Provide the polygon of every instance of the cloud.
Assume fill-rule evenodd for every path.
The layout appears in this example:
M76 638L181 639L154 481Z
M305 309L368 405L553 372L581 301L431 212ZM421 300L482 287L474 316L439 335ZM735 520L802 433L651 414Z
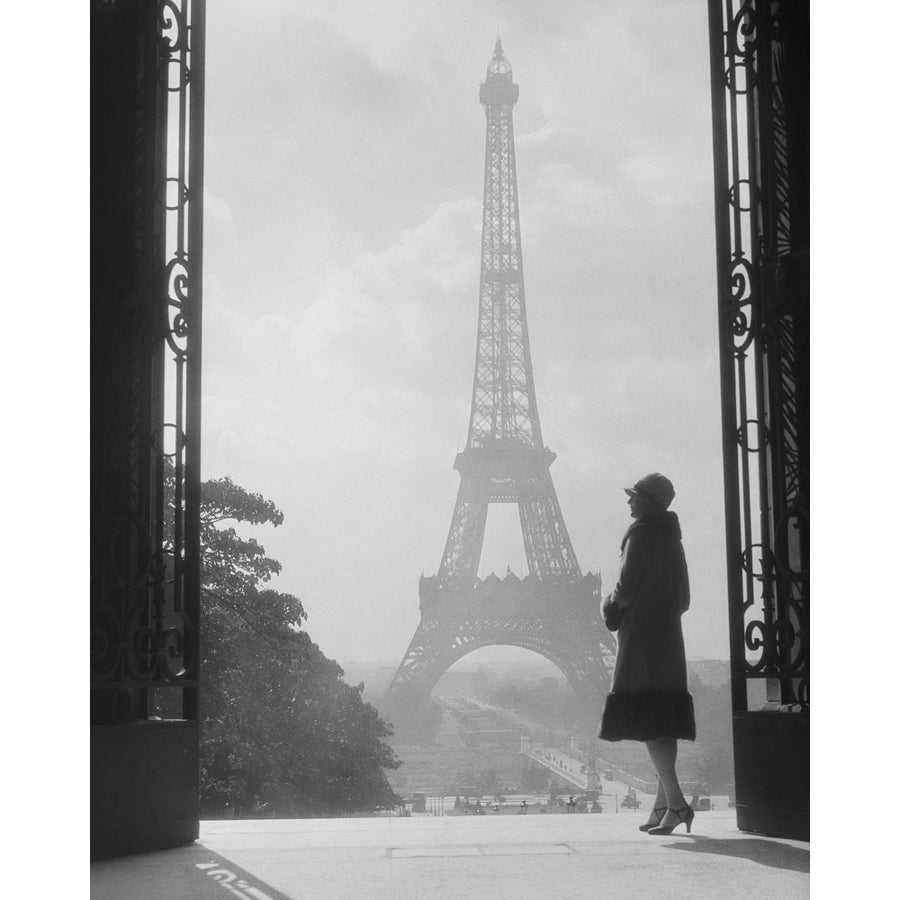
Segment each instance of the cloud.
M589 228L599 216L609 215L612 192L608 187L578 169L573 163L566 161L553 161L542 164L534 181L534 193L532 201L536 208L535 225L541 216L555 220L563 218L576 222L581 229Z
M695 202L697 197L709 192L711 175L707 170L701 169L696 165L694 153L693 140L683 141L680 146L669 142L663 146L656 142L640 140L632 143L627 157L619 166L621 173L657 205L664 207Z
M550 143L558 145L563 141L572 137L577 132L573 127L549 121L536 130L525 134L516 136L516 146L518 151L533 146L541 146Z
M477 288L480 214L480 204L470 199L442 203L422 226L402 232L398 241L383 251L362 253L347 271L334 271L320 296L304 311L296 336L296 349L307 357L349 376L353 371L370 387L376 379L395 388L418 385L420 390L442 385L434 376L449 334L457 334Z
M471 363L460 364L459 346L468 346L474 330L474 299L477 295L480 205L470 198L441 204L421 226L406 230L384 252L363 252L344 270L333 270L317 298L295 315L258 315L221 303L208 303L206 335L210 350L207 407L208 430L227 434L230 444L266 458L292 442L292 433L299 433L292 451L320 459L332 453L372 453L371 448L396 448L398 458L404 458L433 430L436 403L451 403L467 394Z

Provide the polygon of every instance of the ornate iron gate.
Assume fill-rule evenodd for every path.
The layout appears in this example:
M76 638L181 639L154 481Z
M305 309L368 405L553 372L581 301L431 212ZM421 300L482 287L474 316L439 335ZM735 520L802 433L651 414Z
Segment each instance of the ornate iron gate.
M709 0L724 460L736 790L739 828L808 839L809 787L809 186L809 4L790 0Z
M97 855L146 849L193 840L197 835L198 724L200 344L202 213L204 0L93 0L91 5L92 125L91 152L91 633L92 851Z

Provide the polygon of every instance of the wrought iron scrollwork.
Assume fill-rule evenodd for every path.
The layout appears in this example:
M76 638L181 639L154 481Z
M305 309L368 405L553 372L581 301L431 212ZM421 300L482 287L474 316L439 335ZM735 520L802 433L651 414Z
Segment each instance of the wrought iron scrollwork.
M742 95L747 93L755 87L756 83L756 76L755 71L744 62L735 61L726 69L725 78L726 85L730 91L736 94Z
M802 337L803 285L795 276L808 249L808 232L802 233L792 218L791 199L791 148L787 127L781 0L746 0L735 9L734 0L709 0L711 30L717 239L723 411L733 675L735 709L748 709L748 682L766 679L770 704L776 684L781 708L804 708L809 702L808 651L808 466L804 446L808 436L808 408L800 392L804 366Z
M158 11L158 19L159 23L158 38L164 53L168 54L170 58L179 54L184 50L188 32L187 17L189 13L187 2L179 3L174 0L160 0Z
M162 562L155 594L154 676L159 684L196 683L196 623L199 598L199 566L196 523L189 514L189 505L199 503L196 445L199 439L199 399L199 280L201 243L202 203L202 80L191 73L196 32L192 18L196 5L189 0L161 0L159 7L160 72L164 79L168 128L178 139L167 138L164 175L158 188L164 209L159 251L164 259L165 339L165 379L168 386L163 403L162 446L158 448L161 476L172 518L159 532ZM190 691L190 699L195 702L195 691Z
M203 0L163 0L132 6L134 34L146 36L130 95L129 126L138 164L122 175L123 189L135 198L129 248L140 275L122 279L120 296L98 298L94 328L103 359L104 418L102 427L103 493L97 500L103 535L102 562L96 567L91 626L92 722L108 724L152 717L196 718L199 579L199 379L203 94Z
M180 250L175 252L166 267L166 277L168 316L168 325L165 338L175 355L176 362L182 361L185 356L187 348L188 318L185 314L188 299L189 273L187 263L187 254Z

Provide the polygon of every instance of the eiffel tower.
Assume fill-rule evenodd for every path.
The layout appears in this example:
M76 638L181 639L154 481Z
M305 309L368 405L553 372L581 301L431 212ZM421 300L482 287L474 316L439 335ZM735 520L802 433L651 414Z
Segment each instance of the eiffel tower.
M600 617L600 576L583 576L569 538L549 470L556 456L543 443L536 402L526 318L512 113L519 92L499 37L479 95L487 117L479 312L474 387L466 447L454 460L461 479L450 529L437 576L420 578L419 591L421 621L387 692L387 706L406 711L425 700L443 673L464 655L487 645L510 645L530 649L554 663L567 677L586 712L597 714L609 684L608 668L615 646ZM517 503L529 575L477 578L490 503Z

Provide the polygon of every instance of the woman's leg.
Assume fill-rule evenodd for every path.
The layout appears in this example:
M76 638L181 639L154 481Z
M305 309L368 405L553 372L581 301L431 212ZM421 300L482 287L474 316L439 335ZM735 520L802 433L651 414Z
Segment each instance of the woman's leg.
M669 810L677 810L685 808L688 804L679 785L675 767L677 756L677 740L673 738L661 738L646 742L647 749L659 776L659 786L655 806L660 804L660 790L665 794L665 804ZM673 824L677 821L677 817L668 812L663 824Z
M663 784L662 779L658 777L657 791L648 820L646 824L651 826L655 826L661 823L668 805L665 790Z

